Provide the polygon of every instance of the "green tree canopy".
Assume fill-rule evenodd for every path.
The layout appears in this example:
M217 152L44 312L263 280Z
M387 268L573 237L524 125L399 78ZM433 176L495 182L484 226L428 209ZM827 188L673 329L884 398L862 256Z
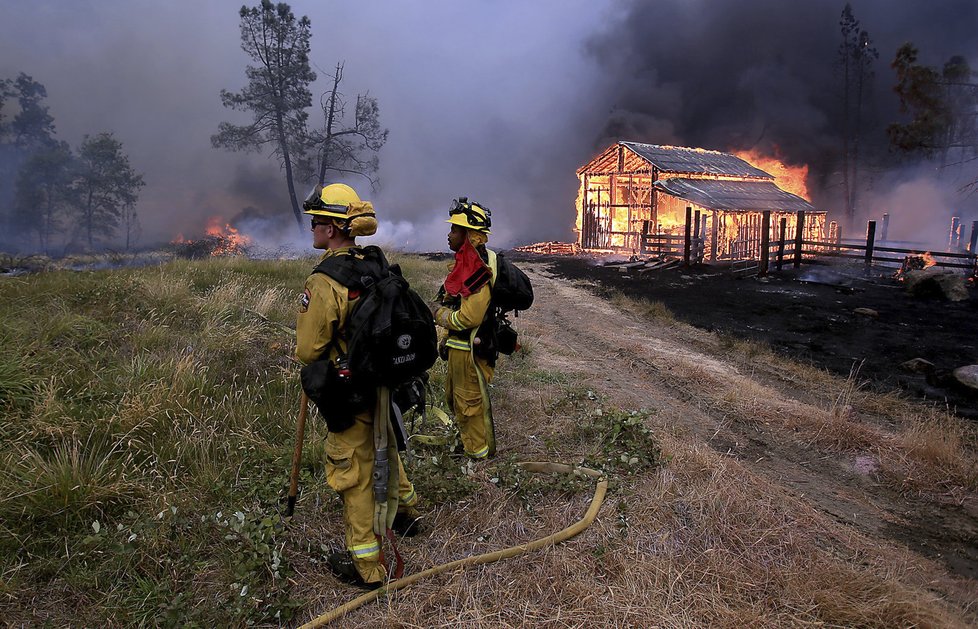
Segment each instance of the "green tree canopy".
M246 66L247 86L238 93L221 90L222 104L230 109L246 111L252 113L252 121L246 125L236 125L226 122L220 124L218 133L211 137L213 147L234 150L258 150L268 144L280 160L285 173L293 214L301 229L303 222L295 189L294 161L301 156L307 142L306 124L308 115L306 111L313 103L309 85L317 78L309 63L311 23L306 16L297 20L288 4L263 0L259 6L250 8L244 5L239 11L241 47L255 64Z
M52 236L62 228L62 219L70 207L71 191L74 158L70 148L66 142L57 142L48 147L37 150L23 163L17 176L14 209L14 221L19 230L28 231L36 235L39 245L44 252L50 253Z
M949 155L953 150L964 156L978 154L978 85L974 80L974 73L963 56L953 56L940 70L918 63L918 49L911 43L906 43L898 49L892 65L898 77L894 89L900 98L901 110L911 116L909 122L891 124L887 130L892 145L900 150L940 156L942 169L946 164Z
M28 149L32 149L55 144L53 137L55 133L54 120L43 101L47 96L46 88L28 75L21 73L14 82L19 107L19 111L12 121L11 130L15 144Z
M122 148L122 144L111 133L103 132L93 137L85 136L79 151L77 175L72 188L75 206L88 247L92 248L96 240L105 240L115 234L124 208L135 203L138 198L138 191L145 185L142 175L135 172Z

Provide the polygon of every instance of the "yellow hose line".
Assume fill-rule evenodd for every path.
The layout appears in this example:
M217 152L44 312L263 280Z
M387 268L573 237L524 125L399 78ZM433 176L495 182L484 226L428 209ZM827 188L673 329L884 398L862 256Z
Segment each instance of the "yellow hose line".
M375 590L366 593L302 625L300 629L309 629L323 626L342 617L361 606L378 598L382 595L402 589L424 578L454 569L490 563L522 554L564 541L580 533L593 523L602 504L609 484L600 472L592 469L550 462L523 462L518 465L531 472L550 473L582 473L598 480L590 505L582 519L560 531L546 537L520 545L476 556L469 557L433 567L421 572L409 575Z

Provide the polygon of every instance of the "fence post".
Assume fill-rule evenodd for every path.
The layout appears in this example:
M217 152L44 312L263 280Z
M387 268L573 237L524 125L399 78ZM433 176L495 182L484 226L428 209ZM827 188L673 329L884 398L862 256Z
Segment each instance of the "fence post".
M890 217L888 213L884 213L882 217L881 234L881 242L888 242L888 226Z
M837 230L836 244L835 253L840 253L841 251L842 239L842 235L843 231L840 223Z
M952 251L957 248L959 241L959 235L960 217L952 217L947 249L947 251Z
M968 252L974 255L976 254L976 246L978 246L978 220L972 222L971 234L970 239Z
M794 263L793 265L796 269L800 267L802 256L802 247L805 216L804 211L797 211L795 242Z
M872 264L873 252L875 241L876 221L870 220L867 227L866 249L865 258L865 270L867 275L869 274Z
M770 228L771 210L764 210L762 216L761 239L761 262L759 274L766 275L769 269L770 253Z
M780 219L779 239L778 243L777 264L777 269L779 272L782 270L785 246L785 235L787 224L787 220L785 216Z
M690 263L691 232L692 209L691 206L686 206L686 215L684 237L684 265L689 267Z

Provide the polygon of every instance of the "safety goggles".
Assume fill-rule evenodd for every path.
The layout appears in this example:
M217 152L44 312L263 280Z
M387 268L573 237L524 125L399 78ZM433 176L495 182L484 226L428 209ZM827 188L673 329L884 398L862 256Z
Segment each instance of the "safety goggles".
M331 221L318 221L314 218L312 218L311 221L311 229L314 229L313 230L318 226L323 225L327 225L331 224Z
M347 213L347 206L341 205L327 204L323 202L321 198L323 187L321 184L313 188L304 201L302 206L305 211L322 210L326 210L343 214Z
M450 216L461 214L465 214L468 224L475 228L489 228L491 225L491 212L487 207L479 206L484 211L484 215L478 213L472 208L472 204L468 202L466 196L453 200L453 204L449 211Z

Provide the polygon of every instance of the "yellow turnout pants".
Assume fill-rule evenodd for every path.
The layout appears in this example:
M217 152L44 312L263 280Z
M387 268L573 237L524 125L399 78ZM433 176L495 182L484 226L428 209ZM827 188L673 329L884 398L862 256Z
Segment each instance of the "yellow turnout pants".
M374 501L372 474L375 455L373 437L373 414L364 413L357 416L353 426L342 432L330 432L327 437L325 450L327 483L342 496L346 545L362 578L368 583L385 580L385 569L380 562L380 545L373 531ZM399 455L396 457L398 469L398 496L401 505L412 506L418 501L413 486L408 479Z
M482 459L495 454L496 447L490 399L488 393L488 385L493 380L494 368L481 359L476 357L469 351L449 347L446 392L447 403L453 414L460 432L465 454L471 458Z

